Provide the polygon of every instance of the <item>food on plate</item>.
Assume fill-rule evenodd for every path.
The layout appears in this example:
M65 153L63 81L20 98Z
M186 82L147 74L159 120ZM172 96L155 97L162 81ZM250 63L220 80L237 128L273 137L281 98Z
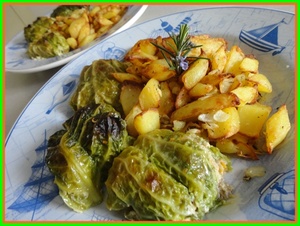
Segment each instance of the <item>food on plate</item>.
M121 84L117 81L116 81L112 75L113 73L122 72L126 71L127 64L123 62L115 60L94 60L91 65L85 66L81 72L80 78L77 87L70 100L70 104L75 111L90 104L96 103L97 104L104 102L112 106L120 112L122 112L122 108L119 101L121 89Z
M76 10L84 8L86 6L80 5L61 5L59 6L53 10L53 11L50 16L51 17L53 18L58 17L68 17L72 15Z
M287 109L286 105L282 105L278 110L276 113L275 113L267 120L266 125L266 138L267 152L272 153L275 147L278 145L285 139L286 135L291 128L291 124L289 118Z
M178 35L172 34L168 37L151 38L137 41L125 56L123 61L108 59L96 60L82 69L77 88L71 97L70 104L74 111L73 117L64 123L64 130L59 131L51 136L48 144L47 163L60 189L60 194L68 206L77 211L82 211L104 200L102 190L108 191L106 203L109 210L124 211L126 219L143 220L200 220L212 209L222 204L230 197L231 189L224 180L224 176L231 168L230 155L257 161L262 153L271 154L287 135L290 129L287 107L283 104L276 113L272 113L273 109L261 101L261 97L272 92L272 86L267 77L259 72L259 61L252 55L247 55L236 45L227 50L227 40L206 35L189 36L187 25L182 25ZM250 172L250 176L256 176L256 171ZM263 145L257 145L263 139Z
M35 59L48 58L62 55L81 47L91 42L105 33L121 19L127 10L128 6L122 5L95 5L91 6L83 5L62 5L54 9L50 16L38 17L35 21L24 28L24 35L25 39L28 43L28 48L27 53L30 58Z
M205 35L188 36L188 26L183 24L177 36L173 34L165 38L159 37L155 39L151 38L137 41L124 57L124 61L131 63L126 70L130 74L138 75L144 82L144 88L139 82L136 86L143 87L139 94L131 95L136 100L131 100L131 103L136 103L136 107L131 109L136 113L128 112L126 119L129 134L137 137L140 133L136 128L134 117L139 117L145 110L144 103L151 103L152 111L159 108L160 118L160 125L153 128L172 128L184 132L192 128L197 129L201 136L205 137L213 144L218 146L222 152L256 160L261 153L270 153L286 136L290 129L287 108L283 116L279 116L277 120L269 119L274 109L261 101L261 97L272 92L272 85L266 76L259 72L259 62L252 54L246 55L239 46L234 45L229 50L225 39L212 37ZM157 123L156 117L149 117L145 124ZM257 142L262 138L267 139L260 149ZM124 91L128 88L124 85L122 91L128 95L130 90ZM120 99L122 106L126 105L126 99ZM148 83L156 84L150 91ZM127 76L132 83L137 83L131 77ZM281 124L286 126L280 130ZM139 128L144 126L139 124ZM276 127L278 129L269 129Z
M250 166L252 167L248 167L245 171L244 174L243 179L247 181L251 180L252 178L259 177L263 177L266 173L266 168L262 166Z
M107 203L108 209L118 211L123 210L127 219L136 220L197 220L202 219L207 212L221 204L225 200L229 198L231 193L231 188L224 181L224 176L227 171L231 169L231 164L229 159L225 155L221 154L217 148L211 145L204 139L193 133L174 132L170 130L159 129L139 136L133 145L126 148L115 158L112 166L109 171L109 175L107 181L105 182L108 194Z
M103 190L103 186L114 157L115 157L127 146L131 144L132 139L128 135L125 122L117 111L110 105L103 103L101 104L91 104L76 111L73 116L64 123L64 129L58 131L49 138L47 154L45 160L48 167L55 177L54 183L58 186L60 195L66 204L72 209L77 212L81 212L89 208L102 202L104 197Z

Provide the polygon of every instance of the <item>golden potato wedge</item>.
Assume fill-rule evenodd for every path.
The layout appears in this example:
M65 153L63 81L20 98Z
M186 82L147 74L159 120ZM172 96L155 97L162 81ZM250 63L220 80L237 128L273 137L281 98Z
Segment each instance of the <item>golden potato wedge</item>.
M69 38L67 38L67 42L69 46L73 49L76 49L78 45L78 43L76 39L71 37Z
M222 153L227 154L234 154L238 153L238 148L234 142L230 139L222 139L224 140L220 140L216 141L216 146Z
M258 84L258 90L259 92L270 93L272 92L272 86L270 82L266 76L262 74L258 73L259 74L249 73L247 79L252 82L254 82Z
M144 134L160 128L160 119L159 110L156 108L150 108L146 110L137 115L134 119L134 126L138 134Z
M89 23L87 21L82 27L79 32L78 37L77 39L79 43L82 42L85 37L89 35L91 30L90 27Z
M225 73L240 74L241 71L239 67L241 63L245 56L244 55L244 54L240 48L241 47L235 46L233 46L229 52L227 56L227 61L225 67L224 66L224 71Z
M115 73L111 73L111 74L115 79L121 83L126 82L124 81L128 81L138 83L140 84L144 82L143 81L141 77L135 74L130 73L118 72L113 72Z
M93 17L97 14L96 13L100 11L100 7L99 6L95 6L94 9L93 7L89 14L89 17Z
M234 76L229 76L227 77L223 77L225 78L221 80L219 84L219 89L220 93L226 93L230 91L232 86L235 84L236 80Z
M100 37L101 36L109 30L112 26L113 25L100 25L100 29L99 27L96 33L96 37Z
M176 97L175 103L175 107L176 109L180 108L189 103L191 99L189 95L189 91L184 87L182 87L180 91Z
M225 39L221 38L210 37L209 35L199 35L195 36L191 36L191 42L195 45L201 45L202 53L203 54L209 58L211 58L213 54L217 52L220 48L222 46L227 46L227 41L226 43Z
M209 139L215 140L218 139L224 139L230 137L238 132L240 127L240 122L238 112L236 108L237 107L230 107L220 110L216 111L213 116L213 121L204 123L203 127L207 130ZM222 112L219 116L215 115L219 113Z
M209 61L206 59L199 59L195 61L194 61L187 70L183 73L182 77L182 81L184 84L185 88L189 90L197 84L206 74L209 68Z
M150 79L150 78L154 78L159 81L164 81L169 79L176 75L176 71L175 70L171 70L168 64L165 59L156 59L158 60L153 60L148 63L150 64L145 65L145 67L141 70L141 74L146 77Z
M258 157L256 153L256 149L250 144L247 143L247 137L244 141L238 140L234 138L237 134L227 139L225 139L216 141L216 147L219 148L220 151L225 154L232 154L236 155L240 157L254 160L258 160Z
M151 78L146 84L143 88L139 96L139 103L143 111L148 109L151 108L158 108L160 104L160 101L162 94L160 87L159 81L153 78Z
M221 73L220 70L216 69L216 70L211 71L199 81L204 84L209 84L215 86L217 86L223 79L232 77L232 74L228 73Z
M245 72L258 73L259 64L258 60L253 58L245 57L241 62L239 66L239 67L242 72Z
M169 115L175 108L175 99L171 91L167 82L161 82L160 85L161 90L162 94L160 101L159 111L160 115Z
M275 147L277 146L284 140L291 128L291 124L289 118L288 111L286 105L282 105L278 110L277 112L276 112L267 120L266 125L266 129L265 133L266 137L266 144L268 153L272 153Z
M103 26L109 26L113 25L113 22L110 20L106 18L102 15L101 14L98 16L98 20L99 24L101 24Z
M83 38L83 40L79 43L78 47L81 47L89 43L95 39L97 34L96 33L92 33L94 34L91 34Z
M238 105L239 104L239 100L238 98L235 94L231 93L226 93L228 94L217 94L207 97L203 98L199 98L199 99L189 103L186 105L182 107L177 109L172 113L171 117L171 121L177 120L182 121L186 121L197 120L197 119L199 115L204 113L208 113L214 110L218 110L223 109L229 107L234 107Z
M258 102L254 103L256 104L246 105L245 105L238 107L238 111L240 120L240 129L239 131L240 133L252 138L258 138L263 127L272 109L270 106L264 105Z
M134 137L137 137L139 134L134 125L134 120L136 116L142 112L142 110L138 104L134 106L133 107L130 112L129 112L125 118L125 120L127 125L126 129L127 127L128 134Z
M86 20L84 17L80 17L80 18L74 20L70 25L68 29L69 32L71 37L72 37L76 39L78 38L81 28L85 25L87 21Z
M197 97L197 98L205 95L211 91L213 90L213 86L209 84L197 83L188 93L190 97L195 98L193 97Z
M155 55L158 50L157 49L152 43L153 42L155 42L155 39L141 39L143 40L139 40L127 53L124 58L125 61L130 61L133 59L139 59L143 60L144 63L145 61L146 60L155 60L158 58Z
M233 93L237 95L240 100L240 106L247 104L251 104L256 102L259 96L259 94L257 88L249 86L241 86L231 91L231 93Z
M142 86L138 85L135 83L123 83L120 94L120 102L122 106L123 111L126 117L128 115L131 110L139 101L139 96L142 90Z
M216 69L220 71L223 71L225 67L227 61L226 46L224 45L222 45L216 52L212 54L211 64L212 70L214 70Z
M236 143L240 142L245 143L252 143L252 139L248 137L238 132L238 133L235 134L228 139L232 140L235 144ZM250 139L251 139L251 142L250 141Z

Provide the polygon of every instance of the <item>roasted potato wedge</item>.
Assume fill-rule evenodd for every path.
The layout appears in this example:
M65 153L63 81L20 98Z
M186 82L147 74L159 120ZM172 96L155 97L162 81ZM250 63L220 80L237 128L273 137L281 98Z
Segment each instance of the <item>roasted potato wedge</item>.
M122 106L125 116L128 115L131 110L139 101L139 96L141 92L143 87L135 83L123 83L121 90L120 97L120 102Z
M153 78L149 80L143 88L139 96L139 103L143 111L148 109L151 108L158 108L160 104L160 101L162 94L160 87L159 81Z
M289 119L288 112L286 105L282 105L278 110L277 112L276 112L267 120L266 125L266 129L265 133L266 137L266 144L268 153L272 153L275 147L277 146L284 140L291 128L291 124Z
M194 62L191 65L188 70L185 71L182 76L182 81L186 89L190 90L192 88L206 75L209 67L209 61L206 59L199 59Z
M223 109L229 107L234 107L238 105L239 105L239 101L238 97L234 94L233 93L229 93L227 94L216 94L205 98L201 98L190 103L180 108L175 110L172 115L171 118L172 121L177 120L181 121L185 121L196 120L200 114L207 113L211 112L211 111Z
M227 56L227 60L226 64L224 68L224 71L225 73L240 74L241 70L240 69L240 65L245 56L244 55L244 54L240 48L241 47L236 46L233 46L229 52Z
M133 123L135 128L139 135L140 134L144 134L160 128L160 119L159 110L156 108L150 108L146 110L135 116Z
M266 121L267 120L272 109L270 106L265 105L261 104L257 101L255 104L239 106L238 109L239 116L240 120L240 129L239 131L240 133L252 138L258 138L263 127Z
M138 104L134 106L125 118L125 119L127 126L127 130L129 134L130 135L134 137L137 137L139 134L134 125L134 120L136 116L142 112L142 110L141 108Z
M210 122L206 122L203 127L207 130L209 139L215 140L220 139L224 139L232 136L238 132L240 127L240 123L238 111L237 111L236 107L229 107L215 112L213 116L213 120ZM218 117L219 116L215 115L219 113L221 115Z
M259 92L270 93L272 92L272 86L270 82L266 76L262 74L258 73L259 74L250 73L247 78L248 80L257 84L259 86L257 87Z

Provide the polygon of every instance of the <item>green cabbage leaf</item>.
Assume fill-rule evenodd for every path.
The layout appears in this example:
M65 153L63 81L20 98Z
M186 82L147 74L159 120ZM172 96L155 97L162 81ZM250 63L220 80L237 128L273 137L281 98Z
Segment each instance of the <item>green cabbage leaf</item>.
M48 148L45 161L50 170L55 175L54 183L58 185L60 195L64 201L69 207L78 212L82 212L87 209L100 203L103 201L103 189L104 183L107 178L108 171L111 166L113 159L126 147L132 144L132 139L127 133L125 121L121 118L120 114L111 106L103 103L104 104L91 104L76 111L73 116L64 123L64 129L58 131L51 136L48 141Z
M231 169L231 161L215 147L210 145L206 140L193 133L188 133L174 132L170 130L161 129L142 135L140 135L132 146L125 148L120 155L114 159L106 184L108 196L106 203L108 209L116 211L124 211L126 219L143 220L196 220L203 219L206 213L223 203L231 194L231 189L224 181L224 174Z

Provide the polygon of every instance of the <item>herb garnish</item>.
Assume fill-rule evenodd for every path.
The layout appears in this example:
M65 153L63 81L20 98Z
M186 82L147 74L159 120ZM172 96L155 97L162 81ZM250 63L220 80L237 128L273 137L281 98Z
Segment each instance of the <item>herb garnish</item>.
M188 69L189 65L189 61L188 60L193 58L198 59L206 59L208 58L200 57L195 57L187 56L190 52L192 49L197 48L203 46L201 45L195 45L190 41L189 30L187 24L182 24L179 31L178 35L174 33L170 33L168 32L169 35L172 39L175 45L175 46L168 42L165 43L171 48L171 51L162 46L155 44L157 43L151 43L161 50L162 53L171 70L176 70L176 74L179 75L184 71ZM166 54L166 53L170 55L169 59Z

